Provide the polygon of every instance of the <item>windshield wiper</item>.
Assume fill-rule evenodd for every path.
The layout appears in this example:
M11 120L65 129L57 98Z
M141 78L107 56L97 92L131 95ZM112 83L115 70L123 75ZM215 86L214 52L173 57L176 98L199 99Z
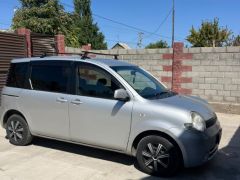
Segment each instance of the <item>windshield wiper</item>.
M161 92L160 92L153 94L145 96L144 97L149 99L153 99L158 98L163 95L166 94L170 93L168 92L170 91L163 91Z
M168 92L170 91L161 91L163 92L159 92L154 95L156 97L158 97L164 94L170 93Z

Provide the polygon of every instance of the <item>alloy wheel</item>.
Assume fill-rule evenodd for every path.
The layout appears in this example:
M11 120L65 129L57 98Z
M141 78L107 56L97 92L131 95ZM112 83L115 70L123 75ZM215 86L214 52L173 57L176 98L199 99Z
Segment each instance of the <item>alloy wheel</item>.
M153 171L158 171L159 168L168 168L169 164L169 160L170 156L165 147L161 144L156 144L148 143L144 150L142 152L142 156L145 166L149 168L155 170Z
M15 141L15 142L19 142L22 141L23 137L23 131L24 131L23 127L19 121L17 120L13 121L11 121L7 128L8 128L9 133L8 138Z

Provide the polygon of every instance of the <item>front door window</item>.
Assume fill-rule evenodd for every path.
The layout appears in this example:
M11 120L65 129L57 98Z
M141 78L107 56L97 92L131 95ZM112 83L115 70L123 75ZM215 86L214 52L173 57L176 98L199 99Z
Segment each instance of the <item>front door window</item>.
M87 64L79 64L77 68L77 83L76 81L77 87L76 89L77 95L95 97L101 98L112 99L114 98L114 91L118 89L123 88L121 86L109 73L102 69L93 65Z

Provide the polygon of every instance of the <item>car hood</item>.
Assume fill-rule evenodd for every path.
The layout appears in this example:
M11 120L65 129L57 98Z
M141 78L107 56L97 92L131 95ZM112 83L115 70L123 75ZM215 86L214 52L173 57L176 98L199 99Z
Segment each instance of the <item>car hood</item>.
M206 101L198 97L190 96L179 95L175 95L170 97L161 99L154 100L153 99L154 103L159 103L163 106L167 106L172 107L176 109L179 109L190 112L193 111L198 113L206 120L207 120L215 116L215 114L213 110Z

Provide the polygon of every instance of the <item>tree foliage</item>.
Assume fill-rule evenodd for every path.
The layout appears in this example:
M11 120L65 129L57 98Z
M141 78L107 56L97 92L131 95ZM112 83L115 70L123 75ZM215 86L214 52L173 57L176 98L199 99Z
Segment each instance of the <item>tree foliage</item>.
M59 4L57 0L20 0L22 7L18 9L15 13L13 20L13 24L12 25L13 29L18 29L16 28L24 27L29 29L33 32L47 34L54 35L60 32L65 33L67 33L67 28L71 22L71 18L69 13L64 12L64 8L60 5Z
M69 13L65 12L63 6L59 4L59 0L19 0L21 3L21 7L15 12L12 25L13 29L24 27L29 29L33 32L47 34L51 35L55 35L61 32L65 35L66 42L67 46L77 47L81 47L82 45L91 44L93 49L106 49L107 45L104 41L104 36L99 30L97 24L93 22L91 8L91 4L90 0L74 0L74 13Z
M219 21L216 17L213 21L203 21L200 28L197 31L193 26L191 30L190 29L190 34L187 38L187 42L188 40L193 46L194 47L219 47L226 46L232 32L226 27L220 27L219 25Z
M87 17L91 18L92 16L91 7L90 0L74 0L74 12L77 16L81 18L86 17Z
M46 5L44 4L48 3L48 0L20 0L20 2L21 2L23 7L30 8L38 6Z
M235 37L234 35L233 40L231 44L233 46L240 46L240 35L239 35Z
M165 48L169 48L169 46L167 42L162 40L160 40L154 43L151 43L144 48L146 49L150 49Z
M91 1L89 0L74 0L74 11L73 16L74 22L72 28L75 32L74 33L78 42L77 40L76 44L72 44L73 48L75 46L80 46L88 44L91 44L92 48L95 49L106 49L107 45L104 41L105 38L103 34L99 30L97 23L94 23L93 21L91 9Z

